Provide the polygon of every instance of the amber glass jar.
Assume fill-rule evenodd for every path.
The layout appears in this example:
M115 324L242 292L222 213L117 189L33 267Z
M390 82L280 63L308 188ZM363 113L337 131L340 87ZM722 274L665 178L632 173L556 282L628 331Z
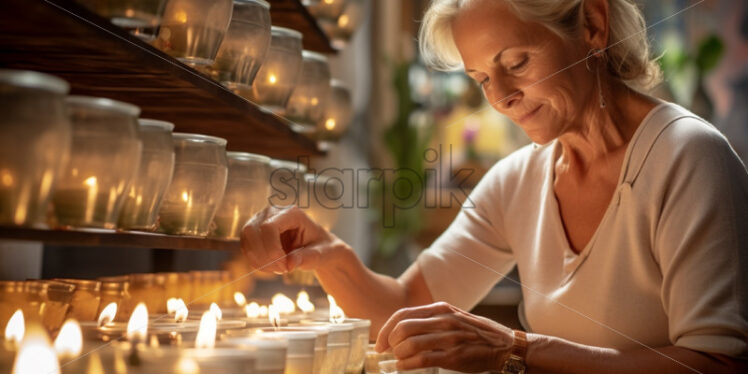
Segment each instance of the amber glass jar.
M114 320L116 322L128 322L132 310L131 297L129 293L129 276L115 276L113 277L103 277L98 279L101 281L100 294L100 299L99 308L97 312L97 319L103 309L111 303L117 303L117 313Z
M74 318L80 321L93 321L97 319L100 300L100 290L101 282L96 280L72 279L54 279L57 281L75 285L75 289L68 314L68 318Z
M24 284L28 307L36 311L36 313L26 313L26 306L24 309L24 315L30 317L29 319L39 318L44 326L48 331L55 332L61 327L67 315L74 292L75 286L71 284L56 281L44 280L27 280Z

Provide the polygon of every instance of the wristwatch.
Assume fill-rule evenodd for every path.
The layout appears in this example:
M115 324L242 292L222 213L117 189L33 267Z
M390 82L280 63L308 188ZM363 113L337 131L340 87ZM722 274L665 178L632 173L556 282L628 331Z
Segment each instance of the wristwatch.
M528 346L526 333L523 331L513 330L513 344L505 361L501 370L501 374L524 374L526 369L525 360L525 356Z

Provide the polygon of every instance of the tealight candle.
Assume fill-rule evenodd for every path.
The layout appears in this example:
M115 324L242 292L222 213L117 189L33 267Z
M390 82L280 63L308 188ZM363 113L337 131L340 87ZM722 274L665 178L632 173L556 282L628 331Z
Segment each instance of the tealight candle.
M352 323L337 323L333 324L328 322L302 321L299 326L323 326L329 328L327 352L323 366L322 373L341 373L345 370L350 352L352 337L354 327Z
M275 112L282 113L297 82L302 62L302 34L297 31L272 25L270 47L252 85L252 93L251 100Z
M295 327L263 328L258 330L264 333L274 333L276 332L282 334L289 332L311 332L315 334L316 338L314 342L314 356L312 372L314 374L318 374L322 373L323 366L327 351L327 341L329 330L327 327L319 326L299 326ZM291 354L292 347L294 343L293 339L289 339L289 354Z
M248 337L235 337L223 335L222 340L217 343L219 347L232 347L256 352L256 372L259 374L284 374L286 367L286 359L289 341L281 336L275 336L256 334L254 336Z
M438 368L425 368L410 370L399 370L396 368L397 360L380 361L379 363L380 373L383 374L438 374Z

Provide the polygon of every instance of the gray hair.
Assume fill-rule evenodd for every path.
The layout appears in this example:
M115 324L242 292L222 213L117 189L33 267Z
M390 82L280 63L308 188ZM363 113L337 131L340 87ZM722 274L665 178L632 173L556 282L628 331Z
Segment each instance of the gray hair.
M609 38L606 52L609 72L632 88L647 90L661 81L661 71L656 61L650 57L650 48L647 38L645 21L638 7L630 0L609 0ZM432 0L422 22L419 34L419 44L422 57L427 64L439 70L456 70L462 68L462 62L452 35L451 25L453 19L461 8L471 0ZM582 9L584 0L503 0L521 20L538 22L562 38L567 39L578 33L583 21Z

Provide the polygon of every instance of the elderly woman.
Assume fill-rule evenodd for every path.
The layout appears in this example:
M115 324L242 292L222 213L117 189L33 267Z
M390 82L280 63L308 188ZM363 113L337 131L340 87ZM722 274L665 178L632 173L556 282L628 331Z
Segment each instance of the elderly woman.
M657 65L649 58L645 27L638 9L628 0L434 0L425 16L420 39L423 56L437 68L462 69L479 84L495 109L511 118L535 142L497 163L482 180L452 225L398 280L373 273L361 263L349 246L293 208L268 208L249 222L243 233L243 247L252 265L281 273L297 268L314 270L323 287L352 315L369 318L378 332L377 350L392 349L402 369L434 366L467 372L646 373L745 372L748 353L748 174L724 137L712 126L681 107L649 97L642 91L658 81ZM467 312L516 264L522 281L524 333Z

